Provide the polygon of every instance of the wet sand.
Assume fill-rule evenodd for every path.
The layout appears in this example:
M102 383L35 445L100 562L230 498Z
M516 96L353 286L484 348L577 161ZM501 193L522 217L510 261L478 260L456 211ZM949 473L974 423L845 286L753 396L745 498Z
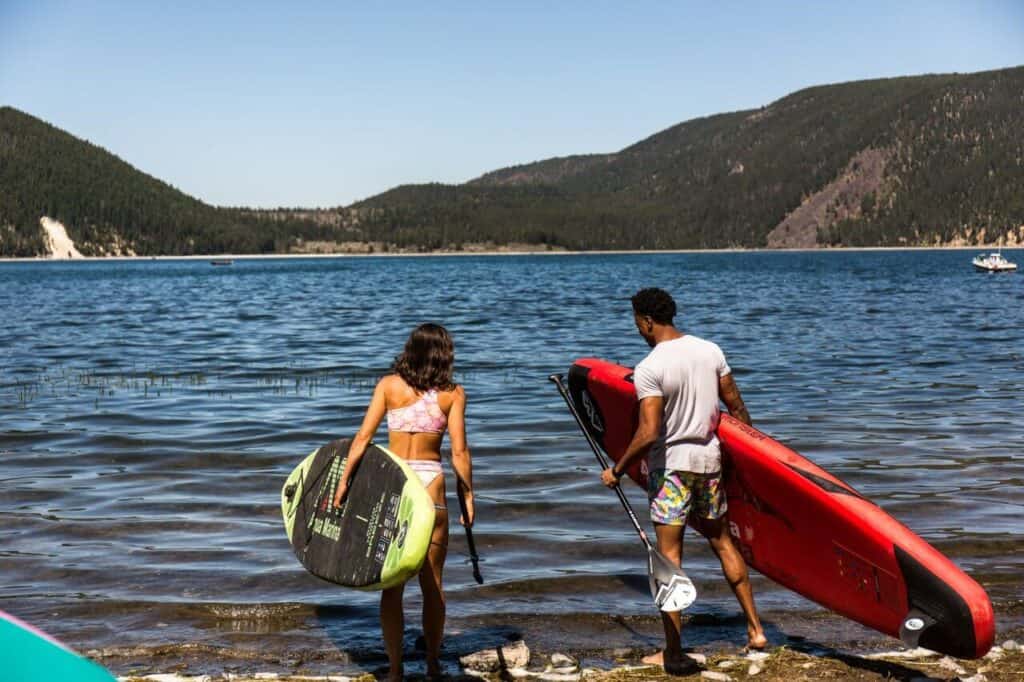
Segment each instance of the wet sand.
M686 665L675 675L666 675L660 668L642 665L642 658L661 646L658 617L582 619L575 627L570 621L522 616L499 626L493 621L469 620L451 624L445 639L442 661L447 679L534 680L550 682L659 680L680 679L748 679L782 682L824 679L881 680L939 679L1024 681L1024 623L998 629L994 648L981 660L959 660L922 649L908 650L896 640L833 617L793 619L769 629L770 647L764 652L744 653L742 619L732 618L704 626L690 622ZM85 652L124 680L148 680L152 682L213 682L219 680L369 680L386 675L386 661L380 642L360 648L346 648L340 641L302 649L262 649L257 646L220 647L198 643ZM529 648L528 663L515 663L514 653L504 657L511 669L488 673L468 671L459 659L480 650L497 647L510 652L521 640ZM405 645L407 679L423 679L424 665L422 642L416 629L408 627Z
M898 655L917 652L891 651L866 657L834 651L811 653L786 647L780 647L770 651L764 660L752 660L746 656L723 652L710 655L702 662L695 661L678 675L668 675L654 667L622 668L585 677L599 682L630 682L637 680L757 679L767 682L788 682L825 679L846 680L971 680L975 682L1003 680L1020 682L1024 677L1024 653L1018 648L1011 651L1002 650L978 661L964 661L932 654L911 658Z

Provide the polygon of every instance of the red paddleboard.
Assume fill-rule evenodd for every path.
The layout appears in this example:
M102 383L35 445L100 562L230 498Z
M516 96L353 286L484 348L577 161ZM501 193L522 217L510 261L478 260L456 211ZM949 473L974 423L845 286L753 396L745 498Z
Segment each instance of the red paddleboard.
M907 643L961 658L979 658L990 650L994 636L994 612L984 589L932 546L838 478L763 433L723 413L718 429L725 463L729 529L749 565L780 584L833 611ZM613 460L620 459L637 426L638 408L631 369L598 359L579 359L569 370L569 392L589 431ZM636 462L626 473L646 489L647 462Z

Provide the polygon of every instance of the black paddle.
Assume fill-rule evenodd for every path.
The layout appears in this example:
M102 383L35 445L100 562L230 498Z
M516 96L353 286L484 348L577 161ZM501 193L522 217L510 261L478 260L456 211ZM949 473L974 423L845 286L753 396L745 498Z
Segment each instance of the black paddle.
M692 604L696 597L695 587L680 567L675 565L654 548L649 541L621 487L617 485L614 490L648 552L648 564L650 587L652 595L658 608L664 611L680 611ZM554 374L548 377L555 384L598 460L603 470L610 466L600 448L586 428L562 381L562 375Z
M457 495L461 510L463 520L468 525L464 525L470 557L473 567L473 577L479 585L484 583L479 566L479 557L476 550L471 528L469 521L464 495L464 484L457 476Z

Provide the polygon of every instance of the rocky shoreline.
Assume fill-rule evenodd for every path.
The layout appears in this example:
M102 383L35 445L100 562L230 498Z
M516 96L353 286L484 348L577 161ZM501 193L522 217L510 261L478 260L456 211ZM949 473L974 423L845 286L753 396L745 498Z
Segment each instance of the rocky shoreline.
M963 682L1024 681L1024 647L1016 640L1010 639L998 644L980 660L959 660L924 649L902 649L859 654L814 646L790 645L774 647L764 652L748 652L741 650L687 653L688 660L681 669L669 675L660 668L640 663L640 658L650 651L634 649L613 650L611 659L597 660L562 653L534 654L523 640L515 640L495 649L484 650L460 657L457 663L446 660L445 680L516 680L543 682L625 682L681 680L704 680L722 682L751 679L760 682L788 682L825 679L868 681L879 680L959 680ZM221 674L191 675L181 672L154 673L141 676L120 676L120 682L253 682L271 680L283 682L371 682L386 673L383 667L357 676L312 674L248 673L225 672ZM414 661L407 668L407 680L424 680L422 664Z
M956 251L979 252L1001 248L1018 249L1023 247L1015 244L1002 246L998 244L960 245L881 247L829 247L764 249L758 248L633 250L581 250L520 248L508 246L489 248L454 250L440 249L428 251L406 250L378 251L363 251L359 250L332 252L240 254L171 255L149 256L127 255L87 256L65 256L57 255L30 257L0 257L0 262L30 262L43 263L47 262L126 261L197 261L230 260L235 261L279 259L313 259L437 257L448 256L589 256L614 255L701 254L752 253L827 253L903 251Z

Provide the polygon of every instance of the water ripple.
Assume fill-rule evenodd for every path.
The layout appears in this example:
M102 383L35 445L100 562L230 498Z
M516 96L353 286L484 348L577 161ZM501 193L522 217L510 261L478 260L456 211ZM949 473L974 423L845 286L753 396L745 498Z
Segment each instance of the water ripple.
M478 491L478 543L488 584L474 587L463 534L454 525L446 577L453 617L522 612L648 614L640 545L614 499L598 482L595 463L546 378L580 356L598 356L633 365L647 350L633 328L627 297L640 287L659 284L677 295L684 330L717 341L726 352L756 424L842 477L967 569L990 590L999 612L1013 607L1023 565L1020 515L1024 502L1024 392L1024 277L979 277L962 251L682 254L560 257L254 260L219 269L200 261L0 264L0 349L0 479L5 491L0 507L0 604L86 646L157 642L198 629L276 633L282 639L304 630L319 607L346 619L347 635L372 644L376 636L375 596L331 588L304 572L292 556L279 519L278 491L284 477L303 456L328 440L355 432L375 381L389 366L412 325L433 319L448 325L457 340L457 373L469 396L467 420ZM708 612L735 609L708 548L690 541L686 558ZM770 611L814 609L807 603L757 577L758 601ZM638 508L645 504L641 491L628 491Z

